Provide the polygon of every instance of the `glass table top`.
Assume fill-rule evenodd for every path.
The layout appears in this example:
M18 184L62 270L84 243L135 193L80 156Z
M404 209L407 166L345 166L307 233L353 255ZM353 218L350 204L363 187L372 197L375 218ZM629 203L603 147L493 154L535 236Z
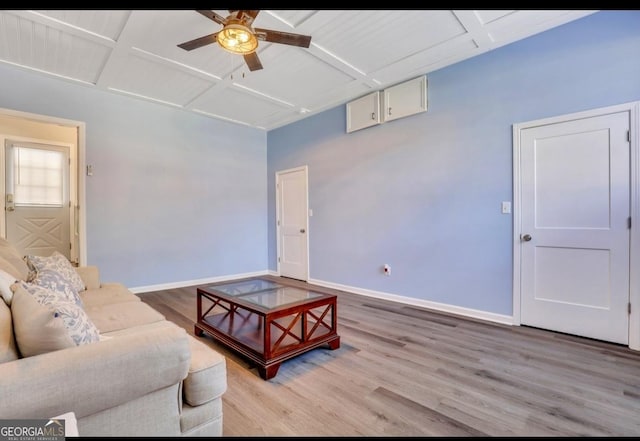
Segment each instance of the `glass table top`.
M247 295L242 297L245 300L267 308L274 308L303 300L307 300L313 298L322 297L323 294L307 290L293 287L281 287Z
M254 304L267 309L273 309L295 302L323 297L326 295L321 293L301 288L286 286L271 281L259 279L254 280L226 283L207 287L207 291L212 291L246 302Z
M283 287L284 286L272 281L258 279L245 281L233 282L210 286L207 288L233 296L237 296L279 287Z

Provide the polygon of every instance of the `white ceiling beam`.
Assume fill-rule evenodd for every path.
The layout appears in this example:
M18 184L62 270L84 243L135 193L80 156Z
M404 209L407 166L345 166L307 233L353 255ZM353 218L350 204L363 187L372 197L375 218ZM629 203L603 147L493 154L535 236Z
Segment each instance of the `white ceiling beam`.
M488 31L483 25L475 10L453 10L452 12L473 40L479 49L483 50L483 51L492 49L495 43Z
M136 11L132 11L125 23L116 43L99 76L95 85L102 89L107 89L117 74L122 70L131 47L138 31L138 26L136 26L138 14Z

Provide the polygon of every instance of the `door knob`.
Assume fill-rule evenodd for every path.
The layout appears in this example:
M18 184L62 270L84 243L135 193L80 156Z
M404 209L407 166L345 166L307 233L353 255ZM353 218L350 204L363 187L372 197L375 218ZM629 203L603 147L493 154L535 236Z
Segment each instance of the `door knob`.
M300 233L305 233L305 229L303 227L301 230L300 228Z
M521 236L521 239L526 242L530 241L532 238L533 237L529 234L525 234Z

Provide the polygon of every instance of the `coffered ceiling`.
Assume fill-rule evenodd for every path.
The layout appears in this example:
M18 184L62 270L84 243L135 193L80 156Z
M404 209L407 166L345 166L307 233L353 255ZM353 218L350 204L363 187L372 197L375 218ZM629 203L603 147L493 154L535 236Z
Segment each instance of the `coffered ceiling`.
M216 42L187 52L177 44L219 31L223 26L192 10L0 10L0 61L59 79L171 106L210 117L267 130L273 129L347 102L368 93L435 70L596 12L591 10L261 10L253 23L254 27L312 36L310 47L305 48L261 41L257 50L263 69L250 72L241 56L226 52ZM214 10L222 17L229 16L228 10Z

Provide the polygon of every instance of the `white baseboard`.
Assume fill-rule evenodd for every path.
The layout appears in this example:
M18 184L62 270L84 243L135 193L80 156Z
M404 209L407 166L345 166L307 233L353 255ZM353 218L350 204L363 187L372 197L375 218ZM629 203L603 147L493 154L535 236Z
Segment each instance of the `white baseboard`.
M452 305L435 302L392 294L384 292L371 290L314 279L309 279L308 283L361 295L425 308L454 314L502 324L513 325L513 316L492 313L484 311L460 307Z
M265 270L261 271L229 275L219 276L207 278L161 284L144 286L129 288L129 290L135 294L141 294L149 292L179 288L190 286L200 285L208 283L217 283L217 282L267 275L269 272Z
M425 308L502 324L513 325L513 317L505 315L498 314L419 299L346 285L315 279L308 279L308 283L361 295ZM279 276L278 271L268 270L229 275L161 284L135 287L129 288L132 293L139 294L143 294L149 292L179 288L204 284L209 283L214 283L264 275Z

